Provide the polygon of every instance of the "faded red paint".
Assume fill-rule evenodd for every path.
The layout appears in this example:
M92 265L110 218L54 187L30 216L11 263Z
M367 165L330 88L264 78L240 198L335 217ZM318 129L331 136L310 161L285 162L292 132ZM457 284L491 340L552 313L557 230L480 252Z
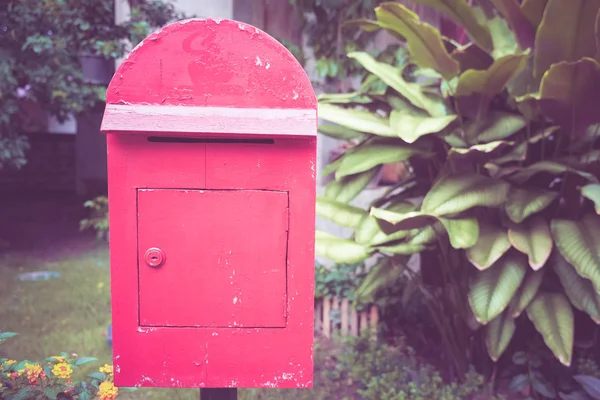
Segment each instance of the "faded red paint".
M119 67L108 89L103 131L107 133L111 243L111 278L115 380L117 386L180 387L312 387L314 231L316 119L316 99L305 73L287 50L268 35L248 25L227 20L193 20L172 24L149 36Z

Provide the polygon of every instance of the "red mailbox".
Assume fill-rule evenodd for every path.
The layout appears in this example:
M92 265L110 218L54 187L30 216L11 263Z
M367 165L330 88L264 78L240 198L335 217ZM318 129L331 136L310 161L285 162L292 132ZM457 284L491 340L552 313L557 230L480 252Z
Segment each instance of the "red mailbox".
M102 129L107 135L108 152L114 371L116 386L183 387L312 387L313 366L314 228L316 124L316 98L305 72L290 53L270 36L252 26L228 20L195 19L174 23L150 35L134 49L117 70L109 86Z

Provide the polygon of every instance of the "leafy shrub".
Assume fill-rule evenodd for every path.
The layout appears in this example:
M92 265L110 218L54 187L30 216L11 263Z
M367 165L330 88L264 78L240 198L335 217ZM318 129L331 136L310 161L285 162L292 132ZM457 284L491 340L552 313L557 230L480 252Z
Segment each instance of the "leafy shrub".
M490 358L496 362L507 348L521 319L528 317L559 361L570 366L573 354L576 315L585 315L600 324L600 263L597 253L600 243L600 113L590 105L600 103L600 65L596 59L599 49L593 34L600 3L570 0L477 2L473 7L465 1L413 0L438 9L463 26L472 42L463 46L443 36L406 7L396 2L384 3L375 9L377 20L361 22L371 29L384 29L406 41L417 80L408 80L402 70L359 51L348 54L370 73L364 82L381 81L388 86L383 92L365 84L356 93L320 97L319 117L338 125L324 130L326 134L360 142L326 168L336 176L317 203L317 213L355 231L349 240L317 232L317 252L338 262L355 263L377 255L382 262L371 274L385 275L410 255L420 253L421 265L413 277L439 332L449 362L461 376L472 361L474 338L483 338ZM367 211L347 204L367 186L381 164L408 161L413 175L376 199ZM566 38L563 47L556 44L559 38Z
M390 400L427 400L431 399L448 400L471 399L476 395L482 395L489 400L498 398L489 395L489 391L482 376L470 370L466 375L463 383L447 382L436 368L419 360L414 350L402 341L394 347L376 342L365 332L359 338L349 337L342 341L335 359L336 364L334 368L324 370L324 379L343 385L348 388L344 393L347 399Z
M105 196L99 196L84 203L84 207L90 209L90 214L89 218L82 219L80 222L80 230L91 229L95 230L98 240L108 240L109 231L108 218L108 198Z
M33 362L28 360L18 361L0 357L0 398L8 400L34 399L41 400L67 400L71 399L88 400L94 399L105 400L112 400L117 397L118 391L113 382L113 365L105 365L96 372L90 373L85 380L73 380L72 376L75 369L82 365L95 361L94 357L79 357L74 354L70 356L66 353L59 354L61 355L48 357L41 362ZM7 332L0 332L0 344L8 338L14 337L17 333ZM134 389L120 389L122 391L131 391Z

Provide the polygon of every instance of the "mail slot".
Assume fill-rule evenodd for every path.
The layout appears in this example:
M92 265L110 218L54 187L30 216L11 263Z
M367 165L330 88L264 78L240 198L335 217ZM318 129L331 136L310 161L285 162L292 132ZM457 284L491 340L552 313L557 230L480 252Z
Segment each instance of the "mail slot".
M316 98L304 70L281 44L253 26L230 20L194 19L174 23L150 35L121 63L108 88L102 131L107 134L111 252L111 280L115 385L120 386L166 387L311 387L313 370L314 226L316 130Z

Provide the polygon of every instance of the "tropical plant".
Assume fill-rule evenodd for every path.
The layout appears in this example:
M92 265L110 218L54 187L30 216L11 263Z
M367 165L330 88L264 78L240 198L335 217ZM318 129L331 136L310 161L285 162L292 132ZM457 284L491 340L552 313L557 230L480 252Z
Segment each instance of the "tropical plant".
M491 360L498 360L509 344L518 324L530 320L558 360L570 366L573 352L576 316L587 314L596 324L600 323L600 138L600 63L600 0L490 0L473 6L465 0L413 0L438 9L464 28L471 42L463 46L445 37L402 4L386 2L375 9L377 19L360 23L370 29L385 29L404 41L420 80L408 80L401 69L377 60L362 51L347 54L371 74L366 80L377 80L387 85L386 91L372 91L369 84L337 101L331 99L318 105L320 118L338 125L322 131L330 136L357 139L360 143L327 167L325 173L335 172L335 179L317 201L317 214L355 231L349 240L317 231L317 252L338 262L353 263L377 256L379 265L366 280L385 282L387 269L419 253L421 266L412 274L441 335L448 361L461 376L465 373L472 353L472 336L483 336ZM373 201L367 210L347 204L366 187L381 165L405 160L411 166L411 176Z

